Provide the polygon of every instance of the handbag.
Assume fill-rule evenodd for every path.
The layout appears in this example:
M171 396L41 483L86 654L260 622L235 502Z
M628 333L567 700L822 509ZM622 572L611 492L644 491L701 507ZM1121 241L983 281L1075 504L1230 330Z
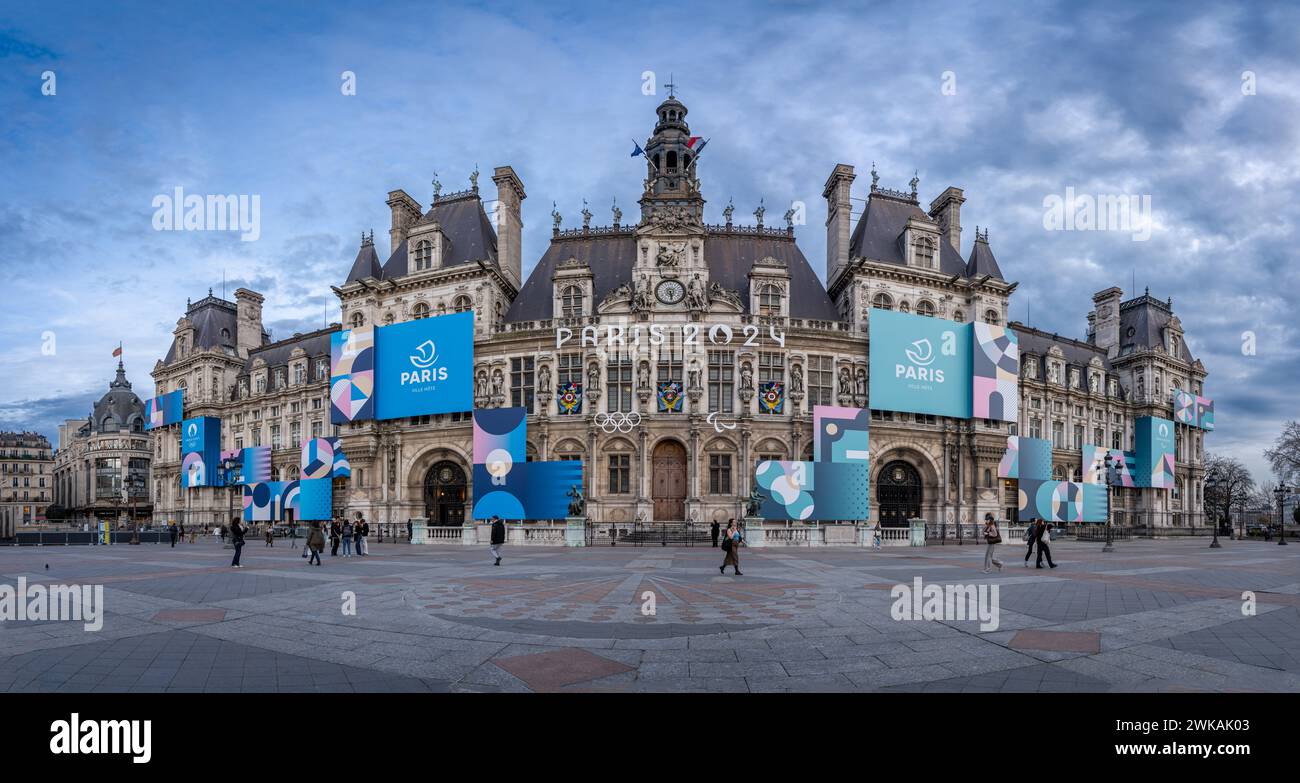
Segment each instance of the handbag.
M730 537L726 537L722 542L721 547L724 552L730 552L732 545L732 540Z

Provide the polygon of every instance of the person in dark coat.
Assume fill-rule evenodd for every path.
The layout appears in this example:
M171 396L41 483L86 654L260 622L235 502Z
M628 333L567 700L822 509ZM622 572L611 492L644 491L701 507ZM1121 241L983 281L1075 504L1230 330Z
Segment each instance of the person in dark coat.
M324 550L325 541L324 532L319 521L313 521L307 538L307 544L310 550L309 565L313 563L318 566L321 566L320 553Z
M739 558L738 551L743 538L737 527L734 519L732 519L726 531L722 547L726 553L723 563L720 567L720 573L725 573L726 565L732 565L735 575L743 575L739 568Z
M1051 556L1050 545L1050 534L1051 524L1043 521L1039 520L1040 525L1037 543L1038 543L1038 555L1036 563L1036 568L1042 568L1042 560L1045 554L1050 568L1058 567L1053 561Z
M413 541L413 522L409 517L406 524L408 542Z
M333 557L338 555L338 551L341 539L341 522L336 518L331 522L330 529L331 555Z
M178 531L176 525L173 523L168 525L168 528L171 548L174 548L176 544L178 536Z
M244 545L244 533L245 529L238 517L236 517L231 520L230 529L231 540L234 550L234 555L231 566L235 568L242 568L240 561L241 552Z
M1029 560L1033 553L1034 548L1038 535L1038 526L1039 520L1035 518L1030 519L1025 531L1025 540L1027 544L1027 550L1024 559L1024 565L1027 569Z
M503 520L494 514L492 521L490 543L490 552L494 559L493 566L499 566L501 562L501 551L500 547L505 543L506 537L506 529Z
M710 531L713 549L719 547L719 541L720 527L719 522L715 519L710 526Z

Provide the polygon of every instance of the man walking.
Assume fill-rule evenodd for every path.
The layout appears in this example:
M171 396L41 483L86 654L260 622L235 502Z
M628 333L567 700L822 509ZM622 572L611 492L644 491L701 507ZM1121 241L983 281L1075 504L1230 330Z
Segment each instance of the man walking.
M178 532L175 523L173 522L168 525L170 544L171 548L175 548L177 540Z
M720 527L719 522L715 519L710 526L711 539L713 548L717 548L719 545L719 541ZM734 522L733 518L732 522Z
M1037 540L1038 530L1038 519L1030 519L1024 533L1024 540L1027 544L1027 550L1024 559L1024 567L1028 568L1028 563L1030 558L1033 553L1035 541Z
M1036 568L1042 568L1042 560L1045 554L1049 565L1053 570L1056 566L1052 559L1050 549L1050 530L1052 526L1050 523L1046 523L1040 520L1040 531L1038 537L1038 556L1036 564Z
M492 521L490 540L490 552L494 559L493 566L499 566L501 562L501 546L505 543L506 537L506 531L504 523L499 516L493 515Z

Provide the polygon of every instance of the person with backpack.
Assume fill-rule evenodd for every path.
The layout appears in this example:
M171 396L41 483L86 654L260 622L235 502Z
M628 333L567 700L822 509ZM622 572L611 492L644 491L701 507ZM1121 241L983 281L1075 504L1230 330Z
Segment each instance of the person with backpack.
M238 517L233 517L231 523L230 528L231 540L234 551L234 556L231 564L233 568L242 568L240 561L241 552L244 545L244 527Z
M345 519L343 523L341 533L342 537L343 557L347 558L352 556L351 552L354 535L353 523L349 520Z
M1038 555L1036 568L1042 568L1042 560L1045 554L1049 565L1053 569L1058 566L1053 562L1050 549L1050 532L1052 525L1041 520L1037 539L1038 545Z
M994 547L1002 541L997 525L991 513L986 513L983 534L987 545L983 573L990 573L990 566L995 566L1000 573L1003 569L1003 563L994 557Z
M321 566L320 554L324 547L325 539L323 530L319 521L313 521L307 539L307 545L311 553L309 560L309 566L313 563L318 566Z
M1037 539L1037 526L1038 520L1035 518L1029 520L1024 533L1024 540L1027 545L1027 550L1024 559L1024 565L1027 569L1029 560L1033 552L1036 539Z
M355 521L352 527L353 533L353 554L359 557L364 555L363 544L363 534L364 516L359 512L357 512Z
M490 552L494 559L493 566L499 566L501 562L501 551L500 547L505 543L506 537L506 531L504 522L499 516L493 515L492 520L490 539Z
M744 575L739 569L739 559L738 552L742 537L733 518L729 524L722 542L722 546L725 556L719 572L725 574L726 565L732 565L735 576Z

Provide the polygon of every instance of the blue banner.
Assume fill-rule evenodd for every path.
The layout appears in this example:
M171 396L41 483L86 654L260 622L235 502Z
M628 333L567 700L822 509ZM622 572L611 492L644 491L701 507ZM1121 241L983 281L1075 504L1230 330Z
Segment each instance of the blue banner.
M472 368L474 344L474 324L472 311L443 316L420 319L376 329L377 377L375 392L376 419L390 419L433 414L469 411L473 409L473 385Z
M222 486L219 472L221 419L214 417L199 417L182 421L182 458L181 485L186 488L195 487Z
M970 419L972 414L972 325L935 318L872 308L869 317L870 409L900 411Z

